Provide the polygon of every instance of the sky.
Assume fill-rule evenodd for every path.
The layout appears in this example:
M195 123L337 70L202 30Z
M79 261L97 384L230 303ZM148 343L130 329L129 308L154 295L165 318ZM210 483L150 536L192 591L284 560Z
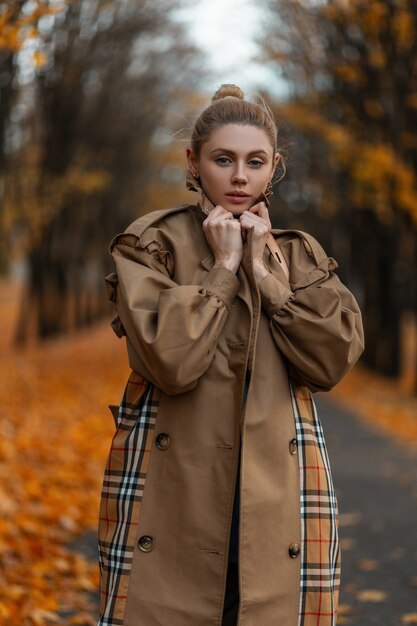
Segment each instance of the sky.
M266 65L256 60L258 49L255 39L262 31L262 22L264 15L252 0L198 0L181 13L181 19L187 24L192 40L201 48L207 57L207 61L213 72L213 79L207 82L205 91L211 94L223 83L235 83L249 96L262 86L277 95L283 92L284 86Z

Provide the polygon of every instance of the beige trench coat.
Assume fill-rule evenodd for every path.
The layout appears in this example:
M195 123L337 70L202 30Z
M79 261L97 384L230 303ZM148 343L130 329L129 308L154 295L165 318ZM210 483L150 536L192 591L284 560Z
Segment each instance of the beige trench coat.
M111 324L119 336L125 335L131 372L122 400L114 412L117 427L107 462L101 501L99 531L101 583L101 626L220 626L226 582L228 548L240 438L242 447L240 495L239 564L240 604L238 626L335 625L340 573L340 555L337 530L337 508L322 430L310 392L330 390L352 367L365 347L361 316L356 300L334 272L338 265L309 234L291 230L273 230L290 270L289 282L275 257L266 248L263 260L269 274L257 285L251 270L252 231L248 236L241 265L236 275L227 269L213 267L214 258L201 226L205 217L198 203L155 212L140 218L112 240L110 247L117 271L106 277L109 294L119 314ZM242 412L246 370L252 371L247 401Z

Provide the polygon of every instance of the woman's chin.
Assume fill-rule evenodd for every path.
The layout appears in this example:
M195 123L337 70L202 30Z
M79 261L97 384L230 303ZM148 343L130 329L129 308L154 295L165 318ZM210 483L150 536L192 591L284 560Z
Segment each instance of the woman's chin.
M252 205L252 198L248 198L247 201L238 203L228 200L223 204L224 208L232 213L236 216L240 216L244 211L249 209Z

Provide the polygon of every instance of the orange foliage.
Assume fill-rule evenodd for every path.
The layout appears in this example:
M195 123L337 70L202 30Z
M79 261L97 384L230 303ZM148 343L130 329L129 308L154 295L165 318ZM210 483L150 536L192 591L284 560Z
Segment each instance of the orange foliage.
M397 8L394 17L393 24L399 46L403 49L408 50L412 46L416 34L415 31L415 26L410 12L405 9Z
M38 20L45 15L50 15L58 12L62 7L64 2L59 6L53 6L43 0L34 0L32 3L34 8L30 14L26 14L20 13L19 7L11 2L8 7L4 9L0 16L0 48L4 48L9 50L14 53L18 52L21 48L25 40L29 38L37 37L39 33L37 27ZM41 53L35 53L34 61L37 66L41 66L46 61L42 57Z
M84 556L69 549L68 542L89 529L97 531L99 500L105 462L114 430L113 420L107 405L119 402L129 372L124 343L115 337L107 321L83 331L17 352L9 344L16 314L19 286L3 280L0 284L0 317L2 354L0 376L2 395L0 427L0 623L10 626L30 626L65 625L94 626L96 621L89 603L89 592L96 592L98 585L98 564L88 562ZM416 398L400 396L396 385L358 367L330 393L390 434L408 443L417 444ZM61 617L66 610L73 616Z
M361 69L359 65L344 63L342 63L335 66L334 69L335 74L347 82L363 84L365 82L365 78Z
M114 428L112 416L106 404L119 402L129 372L123 343L116 338L107 322L85 331L19 352L13 351L10 345L12 323L15 318L18 288L2 281L0 293L0 321L2 329L2 352L0 382L2 394L0 430L0 622L12 626L59 624L95 624L88 603L88 592L96 591L98 584L98 564L88 562L82 555L68 549L67 542L89 529L96 530L101 486L105 462ZM67 610L75 615L64 620L59 614Z
M382 223L390 223L400 211L409 214L417 224L417 179L415 163L416 138L414 134L417 99L415 83L415 46L417 26L417 16L413 3L403 1L387 3L382 0L337 0L322 2L309 2L305 0L277 0L271 3L285 27L269 33L272 42L266 49L267 59L269 49L274 50L270 58L279 66L288 67L285 73L294 87L294 99L285 103L278 111L281 118L287 119L307 137L313 148L325 144L329 167L336 175L345 177L344 193L348 192L352 208L374 210ZM308 176L327 176L318 169L316 174L313 170ZM345 197L336 197L337 205L345 204Z
M330 392L330 396L343 402L343 404L350 407L364 419L377 427L386 434L417 449L417 397L401 391L399 382L371 372L361 365L357 365L350 374L346 377Z
M388 221L392 216L392 200L395 200L399 207L409 213L416 224L417 222L417 176L412 166L407 164L395 151L392 146L382 143L373 143L357 139L347 126L330 122L323 116L311 109L306 116L306 106L293 103L281 105L278 110L279 115L307 133L321 138L329 147L334 158L349 171L353 185L351 194L359 208L373 206L382 221ZM374 114L376 113L377 102L373 102Z

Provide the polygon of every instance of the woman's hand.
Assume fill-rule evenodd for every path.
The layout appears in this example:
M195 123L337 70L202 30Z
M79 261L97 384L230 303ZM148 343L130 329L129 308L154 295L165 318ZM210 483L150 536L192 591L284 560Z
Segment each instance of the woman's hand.
M240 221L243 239L246 240L247 233L252 226L254 230L252 242L253 248L253 268L255 279L258 283L268 274L263 262L263 256L265 247L271 228L268 210L264 202L260 202L242 213L240 217Z
M234 218L232 213L223 208L221 205L217 205L210 212L208 216L203 223L203 229L208 242L215 256L215 267L224 267L236 273L241 261L243 252L243 246L240 222Z

